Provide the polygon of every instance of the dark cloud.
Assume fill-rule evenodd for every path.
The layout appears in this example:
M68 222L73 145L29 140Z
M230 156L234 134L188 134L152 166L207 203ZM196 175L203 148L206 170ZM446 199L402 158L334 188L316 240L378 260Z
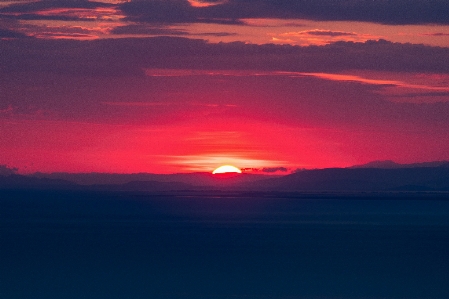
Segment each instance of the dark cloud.
M191 6L187 0L150 0L148 1L133 1L121 5L121 9L128 17L128 19L135 21L142 21L160 23L175 23L196 22L198 16L196 12L196 9Z
M0 58L0 72L4 71L11 72L31 72L65 74L77 75L100 76L143 75L143 71L139 65L139 57L145 55L146 48L138 45L140 40L126 40L116 43L112 40L104 40L99 43L83 42L72 40L54 40L30 39L30 43L7 41L0 50L4 54Z
M319 20L339 20L366 21L393 24L409 24L432 23L449 24L449 2L445 0L378 0L374 1L362 0L352 0L348 1L338 0L286 0L282 1L274 0L230 0L218 5L206 7L192 7L187 0L148 0L146 1L133 1L122 5L122 10L128 15L129 19L142 21L171 23L184 22L196 22L202 19L221 19L236 20L244 18L283 18L287 19L298 18L303 18Z
M194 23L201 22L206 23L241 24L241 18L277 18L290 19L301 18L318 20L365 21L389 24L421 24L426 23L449 24L449 2L445 0L358 0L242 0L216 1L206 1L217 5L202 7L194 7L186 0L136 0L118 5L129 21L160 23ZM69 16L43 16L35 13L39 11L57 8L78 8L93 9L99 7L110 7L111 4L82 0L51 0L6 6L0 9L0 13L5 17L22 19L71 20Z
M195 35L202 36L215 36L219 37L228 36L234 36L238 34L236 33L220 32L207 32L203 33L200 33Z
M3 18L13 19L20 20L44 20L65 21L93 21L93 19L89 18L85 18L73 16L59 15L48 15L30 14L10 15L0 14L0 17Z
M127 14L127 19L136 22L146 22L162 24L173 23L205 23L228 24L242 24L244 23L231 15L211 13L205 7L199 8L194 7L186 0L148 0L146 1L134 1L126 3L120 6L123 13Z
M297 5L296 11L303 14L311 16L312 18L334 20L348 20L369 21L382 23L399 24L436 23L441 23L448 24L449 3L444 0L413 0L415 1L403 0L369 1L363 0L343 1L321 0L316 1L309 0L295 1Z
M111 5L104 3L95 2L91 2L87 0L48 0L44 1L31 2L22 4L16 4L4 7L0 9L0 13L30 13L57 8L80 8L93 9L99 7L110 7Z
M325 36L352 36L356 35L356 34L348 32L333 31L319 30L311 30L304 32L310 35Z
M103 7L111 7L110 4L86 1L87 0L53 1L49 1L40 1L21 4L17 4L4 7L0 9L0 18L6 19L29 20L45 20L68 21L93 21L97 19L91 17L92 15L85 17L71 13L71 9L79 9L92 10ZM61 9L67 9L67 11L58 11ZM43 14L38 12L46 12L49 14ZM56 12L52 14L47 12L52 12L52 11Z
M282 172L286 172L290 169L283 167L266 167L264 168L241 168L242 172L260 172L271 173Z
M243 172L247 172L258 171L261 169L257 168L241 168L242 173Z
M136 24L134 25L120 26L115 28L110 32L113 34L125 34L148 35L186 35L189 34L185 31L174 29L172 29L160 26L150 26L143 24Z
M250 17L267 17L290 18L307 18L319 20L344 20L367 21L383 23L400 24L435 23L449 24L449 2L442 0L417 0L413 1L405 0L383 0L379 1L355 0L346 1L342 0L286 0L282 1L272 0L231 0L227 11L244 12ZM220 7L213 7L217 9Z
M215 4L215 5L224 3L225 2L227 1L225 0L226 1L220 0L198 0L196 1L204 4Z
M235 19L216 18L198 18L196 22L199 23L214 24L233 25L243 25L246 24L242 21Z
M24 34L14 31L8 29L4 29L0 28L0 39L7 38L27 38L28 36Z
M436 33L426 33L421 35L426 36L434 36L438 37L443 36L449 36L449 33L443 33L440 32Z
M241 42L210 44L203 40L195 40L176 37L158 37L141 39L115 39L87 41L26 39L6 40L2 41L0 61L0 72L47 72L96 76L139 75L143 75L146 68L226 70L252 70L306 72L337 72L355 69L385 71L449 73L449 65L441 61L449 61L449 48L443 48L420 45L392 43L385 41L368 41L364 43L340 42L324 46L311 46L305 47L267 44L263 45L246 44Z
M271 168L262 168L262 172L270 173L281 172L287 172L288 170L287 168L283 167L273 167Z

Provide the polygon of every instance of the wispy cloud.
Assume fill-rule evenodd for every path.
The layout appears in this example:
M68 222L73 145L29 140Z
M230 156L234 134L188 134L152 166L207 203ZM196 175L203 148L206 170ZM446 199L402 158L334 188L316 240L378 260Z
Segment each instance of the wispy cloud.
M108 20L106 21L114 20L118 20L125 17L122 15L118 15L119 11L113 7L99 7L95 8L56 8L43 10L34 12L34 17L35 15L38 20L40 16L43 19L68 20L101 21ZM32 15L27 15L26 19L32 19Z
M52 39L59 38L85 40L97 38L103 35L109 34L115 27L124 26L121 20L125 18L117 6L104 4L78 1L65 3L56 1L45 1L6 7L0 10L0 19L11 20L15 20L20 23L14 25L19 28L20 33L39 38L48 38ZM81 28L86 32L76 32Z
M378 36L369 34L361 34L354 32L335 31L319 29L312 30L308 30L289 32L282 33L277 36L273 37L273 41L279 43L283 43L303 45L324 45L334 43L339 41L350 42L364 42L370 40L379 40L382 36Z
M264 76L303 77L313 77L332 81L347 82L351 82L385 87L394 87L402 89L401 93L410 92L404 89L420 90L430 96L429 91L433 91L435 96L444 96L446 92L449 92L449 87L443 82L446 82L446 77L440 78L443 75L440 75L433 80L428 78L432 74L427 74L425 78L419 79L420 75L416 75L413 80L408 81L404 80L397 80L387 79L388 75L384 73L384 79L378 79L380 75L375 72L371 74L377 78L370 78L368 73L365 73L365 76L354 75L349 72L344 74L334 73L319 73L276 71L238 70L229 71L227 70L180 70L158 69L148 69L145 73L149 76L175 77L194 76L234 76L238 77L247 76Z
M384 87L377 92L384 95L385 95L387 99L399 102L422 103L426 103L449 102L449 86L446 84L439 84L446 81L444 78L439 80L435 80L431 82L428 80L431 75L427 75L419 81L419 75L417 75L412 78L404 78L410 81L393 80L372 78L368 78L355 75L345 74L317 73L298 73L280 72L283 74L290 74L294 76L309 76L333 81L348 82L354 82L364 84L375 85ZM420 81L423 83L416 83Z
M76 20L83 21L104 21L119 20L125 17L121 12L117 6L98 3L79 1L68 2L48 1L38 1L33 3L11 6L0 9L0 16L28 20L61 20L72 21Z
M88 34L78 33L58 32L54 32L42 31L37 34L33 35L37 38L54 39L68 39L87 40L91 40L98 39L98 35Z
M392 80L372 79L360 77L361 76L342 74L320 73L299 73L279 72L282 74L287 74L303 76L311 76L324 79L335 81L344 81L357 82L361 83L374 85L393 86L406 88L427 90L438 91L449 91L449 86L435 86L419 84L415 84L402 81Z

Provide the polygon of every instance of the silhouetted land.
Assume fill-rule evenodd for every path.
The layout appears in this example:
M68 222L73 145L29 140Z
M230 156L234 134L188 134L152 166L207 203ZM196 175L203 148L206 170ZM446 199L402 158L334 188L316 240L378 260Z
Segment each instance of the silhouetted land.
M400 165L388 163L389 168L378 168L379 163L375 164L376 168L342 168L306 170L283 176L270 176L246 174L214 175L207 173L177 174L168 175L146 174L69 174L65 173L45 174L36 174L29 176L22 176L14 174L7 176L0 176L0 188L7 189L15 188L56 189L134 191L147 191L151 192L160 191L203 190L267 191L296 192L385 192L398 191L449 192L449 164L440 162L437 167L435 163L421 163L419 167L409 167L410 165L395 166Z
M309 170L296 173L286 176L278 178L246 184L245 188L256 190L264 190L271 191L275 190L290 191L354 191L358 192L369 191L449 191L449 167L445 166L439 167L402 168L392 169L363 168L349 169L343 169L339 168L331 169Z

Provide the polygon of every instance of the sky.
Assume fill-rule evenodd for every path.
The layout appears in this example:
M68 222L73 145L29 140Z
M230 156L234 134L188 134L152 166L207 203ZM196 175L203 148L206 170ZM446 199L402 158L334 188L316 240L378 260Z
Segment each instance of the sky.
M42 1L13 0L0 2L0 164L24 174L38 172L176 173L212 171L221 165L230 164L251 173L284 174L300 169L346 167L378 160L391 160L401 163L449 160L449 2L445 0L161 0Z

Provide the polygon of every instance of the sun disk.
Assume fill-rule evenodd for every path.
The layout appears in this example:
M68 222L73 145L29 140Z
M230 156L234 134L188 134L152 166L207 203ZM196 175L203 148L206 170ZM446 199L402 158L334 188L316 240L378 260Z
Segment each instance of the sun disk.
M224 165L219 167L212 172L214 174L232 173L242 173L242 171L236 167L229 165Z

